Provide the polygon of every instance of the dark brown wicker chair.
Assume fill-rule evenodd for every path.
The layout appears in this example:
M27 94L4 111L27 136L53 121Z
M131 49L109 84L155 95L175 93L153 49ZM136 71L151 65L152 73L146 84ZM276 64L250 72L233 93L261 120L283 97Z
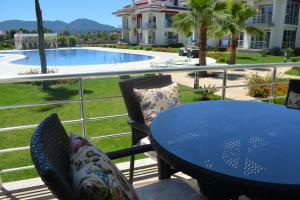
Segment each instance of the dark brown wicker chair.
M134 78L122 81L119 83L120 87L128 113L129 117L129 122L128 122L132 129L132 146L137 145L140 141L142 139L148 136L149 131L149 127L146 126L138 101L134 93L133 88L142 89L149 89L163 87L172 84L172 80L170 75L152 75L150 76L146 76L138 78ZM131 184L133 180L134 168L135 156L133 155L130 162L130 175L129 180Z
M60 199L67 199L71 200L80 198L74 193L72 186L72 177L70 173L70 139L59 119L56 114L52 114L52 115L45 119L37 128L34 133L32 137L30 149L33 162L40 176L49 189ZM110 159L115 159L130 156L134 154L142 153L153 150L151 145L142 145L144 146L139 146L108 153L107 154Z
M297 99L298 102L299 100L299 106L297 107L293 106L293 107L290 105L292 101L291 98L291 92L292 92L296 93L300 95L300 80L290 80L289 83L288 93L287 95L286 102L286 106L289 108L296 109L300 109L300 99Z

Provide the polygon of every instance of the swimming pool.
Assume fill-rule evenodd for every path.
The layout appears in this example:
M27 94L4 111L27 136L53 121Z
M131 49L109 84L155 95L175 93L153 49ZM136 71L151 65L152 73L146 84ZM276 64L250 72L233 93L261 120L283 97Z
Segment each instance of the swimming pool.
M141 61L148 60L154 57L143 55L133 54L113 52L103 51L98 50L80 49L64 49L62 50L46 50L47 64L49 66L58 66L91 65L106 64L110 64ZM40 64L39 52L36 50L32 51L23 51L9 52L9 54L22 54L26 56L26 58L13 61L10 63L24 65L39 66Z

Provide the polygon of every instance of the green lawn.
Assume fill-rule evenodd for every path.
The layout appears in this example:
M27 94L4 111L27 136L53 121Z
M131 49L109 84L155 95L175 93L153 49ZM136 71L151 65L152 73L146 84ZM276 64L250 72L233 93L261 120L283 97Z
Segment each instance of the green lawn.
M293 68L287 71L285 74L296 76L300 76L300 67L296 67L298 68Z
M246 64L263 63L277 63L284 62L284 57L282 56L273 56L269 55L265 57L258 53L254 54L244 53L237 53L237 58L236 63L239 64ZM229 59L229 53L226 53L225 56L225 58Z
M48 91L42 91L39 86L28 84L0 84L0 106L15 105L67 99L79 99L77 82L73 81L73 83L52 85ZM44 118L52 113L57 113L62 120L80 119L80 110L79 103L71 103L69 104L30 107L24 108L0 110L0 128L34 124L38 124ZM118 84L119 78L104 78L100 79L88 79L84 80L84 98L98 97L117 96L121 95ZM90 101L85 102L84 106L86 117L92 117L127 113L122 98L113 98L113 99ZM130 131L127 121L127 117L123 117L116 119L99 121L95 122L87 122L87 136L89 137ZM23 130L13 131L0 133L0 149L28 146L34 129ZM20 151L22 152L6 153L0 154L0 170L16 167L20 167L32 164L29 151ZM93 143L105 151L110 151L128 147L130 146L130 136L117 137L119 138L100 140L93 140ZM38 176L34 170L25 170L20 172L5 174L0 177L5 182L29 178ZM192 102L199 100L199 96L190 91L184 91L192 89L184 86L180 86L182 98L184 103ZM80 124L70 124L65 126L68 132L73 132L81 135L81 128ZM127 158L118 160L118 162L127 160ZM214 99L220 98L215 96ZM142 154L139 158L143 157Z

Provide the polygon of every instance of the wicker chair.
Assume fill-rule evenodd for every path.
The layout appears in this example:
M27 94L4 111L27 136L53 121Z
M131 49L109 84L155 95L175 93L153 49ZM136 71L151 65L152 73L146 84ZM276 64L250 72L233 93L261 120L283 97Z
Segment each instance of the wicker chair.
M289 87L287 96L286 101L286 106L289 108L296 109L300 109L300 98L294 99L292 101L291 95L292 97L291 92L295 93L300 96L300 80L290 80L289 83ZM299 101L299 105L297 106L291 106L292 102L294 102L295 101Z
M70 139L59 119L56 114L52 114L52 115L45 119L37 128L34 133L32 137L30 149L33 162L40 176L44 182L53 193L60 199L78 199L73 190L72 185L72 177L70 171ZM110 159L115 159L128 156L135 154L143 153L152 150L151 145L145 145L113 152L107 154Z
M170 75L150 75L152 76L147 76L125 80L119 83L120 87L128 113L129 117L129 121L128 122L132 129L132 146L137 145L142 139L147 137L149 132L149 127L146 126L145 123L142 112L140 108L139 103L134 93L133 88L142 89L149 89L163 87L172 84L172 80ZM130 161L130 172L129 181L132 183L133 180L135 156L133 154Z

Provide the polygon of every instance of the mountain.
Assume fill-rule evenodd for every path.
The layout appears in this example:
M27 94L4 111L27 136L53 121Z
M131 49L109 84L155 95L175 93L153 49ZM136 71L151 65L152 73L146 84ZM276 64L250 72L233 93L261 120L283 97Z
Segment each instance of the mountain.
M114 27L109 25L101 24L95 21L87 19L78 19L68 23L59 20L53 21L49 21L45 20L44 23L44 27L50 29L54 32L62 33L67 27L69 29L70 33L74 34L75 33L93 32L100 31L110 31L118 29ZM22 28L30 31L35 30L36 30L36 21L32 21L12 20L8 20L6 21L0 22L0 30L5 31L13 29L18 29Z

